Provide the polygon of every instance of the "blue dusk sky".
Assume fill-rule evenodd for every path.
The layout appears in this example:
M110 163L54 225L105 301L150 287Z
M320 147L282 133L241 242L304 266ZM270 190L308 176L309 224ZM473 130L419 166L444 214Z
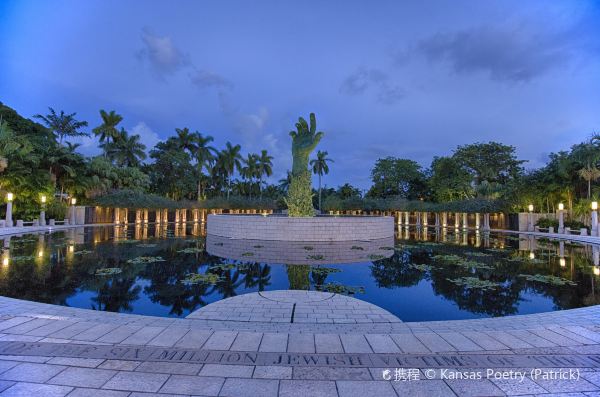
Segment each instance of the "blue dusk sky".
M0 101L27 117L46 112L48 106L76 113L92 127L99 125L99 109L115 110L124 116L123 126L131 133L140 134L149 147L184 127L214 136L218 147L229 141L241 144L244 152L266 149L275 156L273 181L282 177L291 165L289 132L298 117L315 111L319 128L327 134L318 147L336 160L323 182L332 187L348 181L364 189L370 185L369 172L376 158L391 156L411 158L428 167L433 156L450 154L457 145L492 140L516 146L520 157L529 160L528 167L542 166L550 152L568 148L600 130L600 1L572 0L534 1L450 1L122 1L26 1L0 0ZM84 139L80 151L86 154L98 153L94 139Z

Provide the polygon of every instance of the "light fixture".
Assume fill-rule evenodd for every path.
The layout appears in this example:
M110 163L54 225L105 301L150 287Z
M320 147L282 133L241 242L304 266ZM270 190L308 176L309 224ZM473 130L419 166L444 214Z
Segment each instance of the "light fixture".
M9 192L6 197L9 202L14 200L14 194Z
M38 253L38 257L41 258L43 257L44 252L43 250L39 250Z
M534 208L533 204L529 204L528 207L529 212L533 212Z
M75 249L74 245L70 245L68 249L70 253L73 253L74 251L74 247Z
M593 201L591 204L591 209L595 211L596 210L598 209L598 203L597 201Z
M72 198L71 200L71 204L74 205L76 204L77 200L76 198Z
M4 257L2 263L4 267L5 265L5 267L9 265L9 259L8 257Z
M564 205L563 203L559 203L558 205L558 209L559 211L563 211L564 209Z
M596 266L595 266L593 271L594 275L599 276L600 276L600 267Z
M41 203L44 203L42 204L46 203L47 199L46 195L42 195L41 198Z
M566 266L566 262L565 258L560 258L559 261L559 263L561 267L565 267Z
M534 252L530 252L529 255L529 259L533 260L534 258L535 260L535 256Z

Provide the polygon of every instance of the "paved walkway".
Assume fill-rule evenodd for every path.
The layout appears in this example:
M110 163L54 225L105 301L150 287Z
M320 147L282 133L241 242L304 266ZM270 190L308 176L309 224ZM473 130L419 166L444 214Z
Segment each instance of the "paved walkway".
M17 235L45 232L51 232L59 230L63 230L77 228L99 226L107 226L107 224L89 224L87 225L71 225L39 226L34 226L12 227L4 227L0 228L0 236Z
M184 320L102 312L0 298L0 396L155 396L176 395L221 396L437 396L553 395L569 392L568 396L598 396L600 391L600 307L593 307L543 314L476 320L404 323L382 310L351 298L323 293L276 291L244 295L221 301L195 312ZM291 323L290 305L309 318L332 314L331 308L346 310L349 323ZM280 314L290 322L271 321L270 316L243 316L244 311L258 309L263 305L273 305L286 310ZM545 374L567 368L580 377L576 380L543 379L528 372L534 368L544 368ZM507 371L519 368L528 374L522 379L489 379L485 370ZM468 371L484 371L481 380L448 379L449 374ZM387 318L387 322L362 323L355 315L373 313ZM239 309L240 317L235 319L223 313L220 318L210 306L226 310Z

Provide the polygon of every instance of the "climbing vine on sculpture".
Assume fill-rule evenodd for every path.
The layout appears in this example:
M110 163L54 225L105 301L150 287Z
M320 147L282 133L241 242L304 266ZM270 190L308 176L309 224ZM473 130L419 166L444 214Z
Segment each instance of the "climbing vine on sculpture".
M316 121L315 114L311 113L309 117L310 124L304 119L301 116L296 124L296 131L291 131L293 163L292 170L291 181L286 201L289 216L296 217L305 217L314 216L314 211L312 203L312 195L311 176L308 166L310 153L314 150L325 133L316 131Z

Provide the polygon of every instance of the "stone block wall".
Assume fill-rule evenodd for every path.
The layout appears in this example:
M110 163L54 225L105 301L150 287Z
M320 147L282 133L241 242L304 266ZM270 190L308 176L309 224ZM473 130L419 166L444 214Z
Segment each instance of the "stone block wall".
M337 241L376 240L386 238L394 235L394 218L390 216L363 216L298 218L279 216L227 215L218 215L212 214L208 216L207 229L207 234L236 239L298 241Z

